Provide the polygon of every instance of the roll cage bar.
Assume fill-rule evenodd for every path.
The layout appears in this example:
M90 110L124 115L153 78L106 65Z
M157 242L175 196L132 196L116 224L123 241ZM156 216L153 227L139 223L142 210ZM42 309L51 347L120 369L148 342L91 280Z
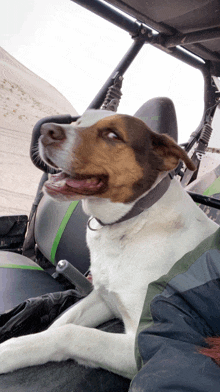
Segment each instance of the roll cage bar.
M103 101L109 86L111 86L114 78L117 73L123 75L139 52L145 43L150 44L176 58L201 71L204 77L205 83L205 106L204 113L209 108L215 105L216 101L216 94L218 91L217 87L212 82L210 67L210 61L207 61L179 46L179 45L189 43L196 43L209 40L216 38L220 38L220 26L203 31L198 31L193 33L183 34L175 34L155 33L153 29L149 28L146 24L140 22L111 6L101 0L71 0L98 15L126 31L130 34L134 41L130 48L110 76L99 92L90 104L88 108L98 109ZM220 56L212 52L211 57L215 60L220 62ZM204 48L204 53L208 51L208 50Z
M197 141L198 145L193 154L192 159L196 165L197 169L194 174L185 171L185 173L181 172L181 163L175 172L182 177L183 186L196 179L200 163L197 152L204 153L208 144L211 134L210 129L213 116L220 100L220 92L212 74L213 67L210 59L220 64L220 54L212 52L204 47L199 46L200 51L204 56L208 55L209 61L202 58L181 46L181 45L198 43L206 41L220 38L220 27L214 27L204 30L182 34L178 32L171 33L173 30L163 26L163 32L156 32L146 24L138 21L134 17L129 15L101 0L71 0L98 15L129 33L133 40L132 45L121 60L90 104L87 109L99 109L103 103L109 88L114 85L115 78L122 77L141 49L146 44L150 44L183 62L201 71L204 78L204 110L202 119L197 129L192 134L188 142L183 146L188 153ZM191 196L196 202L220 209L220 201L216 199L189 192Z

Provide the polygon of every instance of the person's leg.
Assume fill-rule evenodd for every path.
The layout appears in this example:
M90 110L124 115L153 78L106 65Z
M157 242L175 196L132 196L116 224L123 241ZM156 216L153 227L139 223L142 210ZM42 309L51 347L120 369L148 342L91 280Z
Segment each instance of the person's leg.
M220 369L211 359L200 354L198 349L195 345L182 341L176 341L173 339L168 339L161 347L151 358L142 368L131 383L130 392L166 392L164 391L177 392L185 391L192 392L219 392L220 388ZM154 338L152 335L152 341Z

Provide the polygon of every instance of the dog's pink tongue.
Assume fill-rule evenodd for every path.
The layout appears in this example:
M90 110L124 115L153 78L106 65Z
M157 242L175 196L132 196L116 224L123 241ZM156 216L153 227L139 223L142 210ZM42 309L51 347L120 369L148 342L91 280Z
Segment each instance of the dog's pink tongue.
M66 184L71 187L74 188L91 188L97 186L99 182L98 179L94 178L79 180L74 179L70 177L66 179Z
M51 176L48 184L46 185L54 187L61 192L62 190L66 190L67 186L75 189L90 189L99 187L101 184L97 178L93 177L86 179L80 179L82 180L75 179L63 172L62 172L52 175Z

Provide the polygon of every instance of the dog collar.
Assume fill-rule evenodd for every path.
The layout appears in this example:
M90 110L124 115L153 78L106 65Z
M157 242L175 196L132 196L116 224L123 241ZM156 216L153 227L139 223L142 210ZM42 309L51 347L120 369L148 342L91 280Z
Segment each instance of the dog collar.
M90 217L88 221L88 226L90 230L95 231L98 229L93 229L90 225L91 220L94 219L102 226L111 226L118 223L122 223L123 222L141 214L144 210L149 208L153 205L163 196L170 186L171 180L173 178L173 174L169 173L161 182L146 195L135 203L131 210L118 220L114 222L105 224L100 220L94 217Z

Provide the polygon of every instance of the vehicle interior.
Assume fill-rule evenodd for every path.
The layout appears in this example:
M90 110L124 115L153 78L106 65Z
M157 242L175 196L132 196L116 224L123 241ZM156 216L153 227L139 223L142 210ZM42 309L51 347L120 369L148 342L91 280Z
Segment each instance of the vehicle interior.
M141 0L92 0L71 0L125 30L131 37L131 47L124 55L86 110L91 109L107 109L116 112L122 95L123 83L127 70L144 45L151 45L164 52L195 68L202 73L204 80L204 112L200 123L187 142L181 145L191 157L196 167L196 171L191 173L181 162L175 171L175 175L186 189L194 201L213 219L220 225L220 162L209 172L200 175L200 165L207 151L215 153L220 152L209 148L209 143L212 132L212 123L220 108L220 4L218 0L163 1L157 0L148 2ZM42 188L49 175L55 172L40 159L36 159L36 150L42 124L53 122L60 124L71 124L81 116L73 117L67 114L44 118L37 122L33 130L30 151L30 157L33 163L42 173L42 178L29 216L0 216L0 279L1 283L0 314L8 311L29 298L76 288L83 297L92 290L92 285L87 278L89 271L89 253L86 243L85 236L88 219L78 201L57 203L43 193ZM177 140L177 121L174 103L167 97L152 97L134 113L128 113L144 120L153 131L168 134Z

